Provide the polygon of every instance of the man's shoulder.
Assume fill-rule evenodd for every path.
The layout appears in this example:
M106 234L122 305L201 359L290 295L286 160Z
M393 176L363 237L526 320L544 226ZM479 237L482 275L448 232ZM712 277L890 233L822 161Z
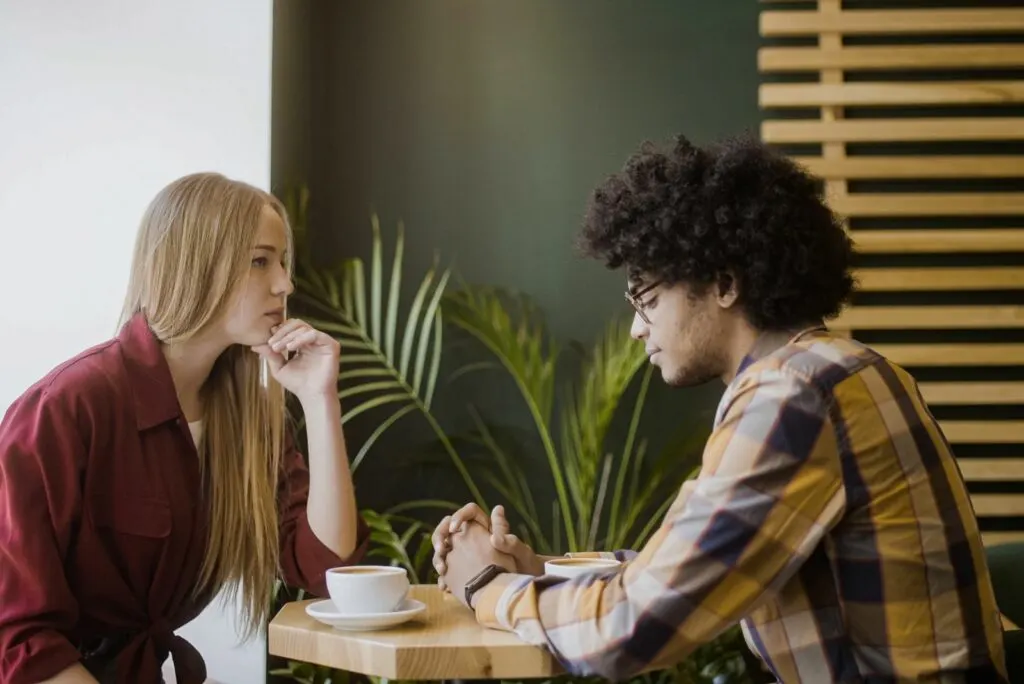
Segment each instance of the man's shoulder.
M832 333L825 333L787 344L769 355L755 362L745 369L743 383L756 384L784 380L796 391L812 388L826 396L833 394L842 384L876 364L887 362L880 354L861 342Z

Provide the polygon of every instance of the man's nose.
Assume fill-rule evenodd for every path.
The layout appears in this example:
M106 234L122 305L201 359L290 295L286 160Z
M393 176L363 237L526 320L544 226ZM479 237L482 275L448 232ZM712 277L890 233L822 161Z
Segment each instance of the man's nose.
M649 330L648 324L643 320L638 312L634 314L634 315L630 330L630 334L633 339L640 340L644 339L648 336Z

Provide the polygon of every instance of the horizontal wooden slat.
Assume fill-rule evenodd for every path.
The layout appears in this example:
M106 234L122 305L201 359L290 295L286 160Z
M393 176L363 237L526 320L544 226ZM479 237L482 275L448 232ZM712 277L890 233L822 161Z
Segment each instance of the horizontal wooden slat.
M976 118L867 119L855 120L799 120L765 121L761 127L763 141L772 144L831 142L883 142L1024 140L1024 117L982 117Z
M957 463L966 481L1005 481L1024 480L1024 458L960 458Z
M982 532L982 538L984 546L992 546L1010 543L1017 543L1024 542L1024 530L1018 531L992 531Z
M964 367L1005 366L1024 364L1024 343L963 343L949 344L871 344L870 346L879 353L898 364L909 367L933 366L938 367Z
M840 49L829 49L817 47L771 47L759 49L758 64L760 72L783 72L828 69L840 69L885 70L897 68L985 68L1024 66L1024 46L1017 44L987 45L933 45L844 47Z
M973 494L971 498L976 514L981 517L999 517L1020 516L1024 515L1024 494Z
M829 205L837 212L846 216L873 216L884 217L907 216L1003 216L1024 214L1024 193L927 193L909 194L887 193L861 193L829 197Z
M851 231L857 250L862 253L880 254L889 253L922 253L1003 252L1024 251L1024 229L993 229L940 230L936 229L902 230L867 230Z
M762 107L863 106L973 104L1024 103L1024 81L949 81L945 82L853 83L768 83L759 86L759 102Z
M996 178L1024 176L1024 156L981 155L977 156L873 156L833 158L794 156L793 160L801 164L812 174L827 179L871 179L934 178Z
M1024 404L1024 382L924 382L918 384L925 401L932 405L993 405Z
M867 291L947 291L1016 289L1024 287L1024 267L975 267L937 268L861 268L856 273L860 290Z
M860 34L946 34L1023 32L1024 28L1024 10L1016 9L925 9L921 10L860 10L837 12L797 11L762 11L760 15L760 31L763 36L795 36L821 33Z
M1024 444L1024 421L953 421L939 421L944 434L951 443L997 444Z
M858 330L879 329L964 329L987 328L1024 328L1024 306L1000 305L982 306L865 306L853 307L843 312L836 322L836 327Z

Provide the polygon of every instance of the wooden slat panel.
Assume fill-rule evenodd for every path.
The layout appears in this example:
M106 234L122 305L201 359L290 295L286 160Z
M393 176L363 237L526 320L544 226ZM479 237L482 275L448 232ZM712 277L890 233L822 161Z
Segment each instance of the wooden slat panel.
M1024 193L847 194L846 181L857 179L996 178L1024 177L1024 156L847 157L835 150L844 143L869 142L1000 141L1024 139L1024 118L841 119L842 107L999 104L1024 102L1024 80L890 83L838 82L823 75L849 70L1009 68L1024 66L1024 44L991 45L843 46L831 38L838 35L1024 33L1024 9L838 10L838 3L820 3L818 10L761 12L762 36L820 35L818 47L767 47L757 53L760 72L823 71L819 83L770 83L759 87L761 107L821 107L821 120L769 121L762 123L762 139L769 144L822 143L822 156L794 158L827 183L830 205L841 215L850 217L921 216L1024 216ZM832 326L838 329L949 329L1024 328L1024 306L869 307L849 308ZM952 253L1024 251L1024 228L947 230L854 230L850 232L861 253ZM949 291L1024 289L1024 269L996 268L867 268L857 271L862 291ZM1024 343L871 345L884 355L905 366L991 366L1024 364ZM921 392L931 405L1024 405L1024 381L990 382L921 382ZM945 435L952 443L1024 444L1024 421L942 420ZM968 482L1024 481L1024 447L1017 456L1011 447L1006 459L962 459L958 462ZM1024 494L974 494L971 498L980 517L1024 516ZM985 545L1024 540L1024 531L983 532Z
M759 85L759 101L762 107L802 107L832 105L839 106L932 105L955 104L992 104L1024 102L1024 81L949 81L941 82L857 83L826 84L822 83L772 83Z
M799 11L762 11L760 15L760 31L762 36L793 36L832 32L849 35L858 34L930 34L1003 33L1024 31L1024 10L1016 9L925 9L921 10L868 10L833 12Z
M1024 156L1009 156L984 155L980 156L882 156L848 157L841 159L796 156L792 158L814 175L824 178L864 179L935 178L996 178L1024 176Z
M771 144L832 142L974 141L1024 139L1024 118L1004 117L986 118L871 119L830 121L812 120L778 121L764 121L761 128L763 141Z
M1024 458L959 458L956 464L960 466L960 471L968 482L1000 482L1014 480L1024 480Z
M908 194L886 193L862 193L836 196L829 199L830 206L837 212L846 216L876 216L880 217L911 216L1003 216L1024 214L1024 193L994 193L930 193Z
M1024 287L1024 267L977 267L937 268L862 268L856 272L860 290L867 291L950 291L1016 289Z
M1024 364L1024 344L1002 343L969 343L949 344L875 344L869 345L882 355L900 365L910 367L932 366L941 367L1007 366Z
M951 421L939 421L943 431L948 440L952 443L999 444L1024 444L1024 421Z
M976 515L986 517L996 517L1019 516L1024 515L1024 494L973 494L971 498Z
M1017 44L998 45L935 45L848 47L840 49L823 49L819 47L770 47L760 49L758 53L759 70L766 73L828 69L840 69L887 70L897 68L979 68L1012 67L1024 65L1024 46Z
M1024 229L993 229L938 230L934 229L908 230L871 230L851 231L857 250L863 253L914 253L1005 252L1024 251Z
M1024 306L1000 305L984 306L863 306L850 308L843 312L836 322L836 327L847 328L854 330L877 329L964 329L987 328L1024 328Z
M925 401L932 405L993 405L1024 404L1024 382L924 382L918 384Z
M846 154L846 147L845 143L828 142L821 145L821 154L825 159L833 160L845 158ZM834 32L820 34L818 38L818 47L834 50L842 47L842 36ZM827 179L825 186L825 191L828 196L846 195L849 189L846 179ZM842 84L844 80L843 71L836 69L825 69L820 72L819 81L823 84ZM820 108L820 116L823 121L831 121L842 120L845 116L845 111L840 107L829 106ZM835 13L842 11L842 0L818 0L817 11Z

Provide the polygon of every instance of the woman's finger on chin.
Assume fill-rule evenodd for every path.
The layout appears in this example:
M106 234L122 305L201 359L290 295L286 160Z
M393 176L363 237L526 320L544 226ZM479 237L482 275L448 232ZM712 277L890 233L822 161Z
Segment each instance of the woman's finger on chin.
M318 333L314 330L310 328L306 328L293 332L285 342L285 348L292 351L296 351L306 347L312 346L318 342Z
M289 319L281 324L271 329L271 336L267 343L273 344L286 337L291 333L302 328L309 328L308 324L300 319Z

